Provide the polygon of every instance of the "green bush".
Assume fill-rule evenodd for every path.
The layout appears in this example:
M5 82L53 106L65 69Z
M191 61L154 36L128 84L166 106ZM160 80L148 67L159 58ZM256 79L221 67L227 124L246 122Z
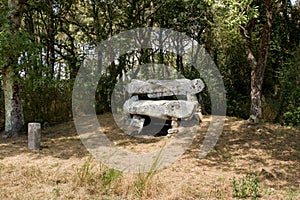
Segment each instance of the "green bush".
M260 182L257 175L253 174L247 174L247 175L237 180L234 178L232 181L232 186L234 190L234 192L233 196L239 198L246 198L251 197L252 199L256 199L259 197L260 187Z
M297 109L293 111L289 111L285 113L284 114L283 124L287 126L295 126L299 127L300 125L300 107L297 108Z

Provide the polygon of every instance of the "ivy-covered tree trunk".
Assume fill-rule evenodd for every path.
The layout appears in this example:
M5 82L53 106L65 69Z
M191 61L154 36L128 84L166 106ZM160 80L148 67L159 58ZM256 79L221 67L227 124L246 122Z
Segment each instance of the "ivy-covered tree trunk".
M15 68L18 63L18 49L15 49L16 53L13 55L8 55L7 59L8 65L3 67L3 83L5 102L5 126L4 137L17 136L20 134L21 129L24 124L24 119L22 106L22 102L20 96L19 85L17 80L18 76L18 72L16 72ZM12 37L16 37L16 34L19 29L21 24L22 12L22 8L26 0L8 0L8 5L9 9L8 17L10 21L10 28L9 30L12 36Z
M254 123L258 123L262 118L262 89L265 69L266 67L268 54L271 32L273 17L273 4L272 0L265 0L266 14L266 21L263 28L262 33L260 40L259 52L258 53L258 58L256 58L251 47L251 34L253 30L255 25L255 21L250 21L247 27L247 32L244 32L246 30L242 30L243 32L243 36L247 58L249 64L251 68L251 101L250 118Z

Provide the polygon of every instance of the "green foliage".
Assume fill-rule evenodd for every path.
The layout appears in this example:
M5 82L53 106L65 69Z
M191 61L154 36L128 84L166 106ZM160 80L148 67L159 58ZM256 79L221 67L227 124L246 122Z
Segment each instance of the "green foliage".
M0 69L11 64L15 65L14 66L14 70L17 72L21 70L22 70L22 63L12 63L12 60L18 60L18 58L21 62L23 58L21 54L26 52L30 54L33 49L34 51L34 44L30 41L31 37L29 34L21 30L20 30L13 34L5 27L2 25L0 28Z
M96 165L93 161L91 156L85 160L85 161L81 167L76 169L76 174L75 172L74 180L75 186L79 185L80 186L86 186L90 192L102 192L106 194L110 192L110 190L114 189L113 185L119 185L119 181L122 176L122 172L118 171L114 169L111 169L101 164L98 168Z
M137 197L141 198L147 196L147 193L151 186L152 181L154 176L157 172L158 165L160 164L161 154L163 149L166 144L163 145L163 146L156 157L150 168L150 170L146 173L138 173L136 178L133 184L134 189L134 193Z
M218 54L213 58L219 68L221 74L225 85L227 102L227 115L245 118L249 117L250 103L250 69L248 65L244 51L242 41L239 39L235 39L239 36L232 36L233 33L228 33L225 31L220 32L216 29L213 29L213 33L217 38L214 42L216 47L212 50L214 54Z
M76 169L76 177L78 184L94 184L95 174L94 170L93 172L94 164L92 162L92 157L89 157L84 163L81 168Z
M265 8L264 1L248 0L230 0L212 1L177 0L155 1L150 0L138 1L88 1L84 0L60 1L51 1L28 1L24 8L21 27L13 35L10 31L11 23L7 17L9 10L6 1L0 1L0 80L2 75L1 69L9 64L11 59L19 60L14 65L17 79L21 86L24 111L26 121L63 121L71 119L71 95L73 82L80 66L85 56L84 51L90 46L99 43L120 32L137 27L161 27L183 32L203 45L211 55L219 69L225 82L228 110L228 115L247 118L250 110L250 70L241 35L241 29L252 39L251 45L256 57L258 54L263 22L265 22ZM271 117L273 122L281 122L287 125L297 125L298 121L299 95L299 52L298 48L300 39L299 16L299 7L279 1L274 3L274 22L270 45L268 63L265 75L263 93L265 98L264 107ZM164 64L173 67L188 78L199 78L200 74L188 63L184 63L169 52L148 50L142 51L130 52L113 65L109 66L106 72L102 74L95 94L97 114L110 111L111 96L118 79L125 72L130 70L135 71L138 65L151 62ZM206 112L210 112L209 92L205 91L202 94ZM248 35L248 26L250 22L253 26L252 35ZM3 98L3 92L0 91L0 105L4 105ZM4 106L0 110L0 118L4 118ZM148 77L145 71L142 77Z
M71 119L71 98L72 84L67 81L54 81L50 80L44 82L36 83L31 79L27 79L25 83L21 86L23 91L21 93L24 101L23 105L24 109L24 113L26 121L35 121L43 123L44 121L51 122L60 122L67 121Z
M279 75L280 85L281 89L279 93L281 99L280 104L279 116L283 116L278 119L282 119L282 123L285 125L294 126L299 126L300 116L299 117L300 99L300 89L299 85L300 83L300 76L299 72L300 68L300 49L299 47L290 55L294 56L288 59L282 69L278 74Z
M295 188L290 188L286 191L287 195L286 200L294 200L298 199L298 198L300 194L300 190Z
M237 29L238 32L240 28L242 26L243 26L253 19L257 19L259 17L258 6L253 4L253 0L223 0L221 4L223 6L225 6L228 11L225 21L230 29Z
M289 126L300 126L300 107L296 108L296 109L297 110L285 112L283 116L283 124ZM289 110L291 110L290 108ZM299 100L300 102L300 99Z
M259 196L260 190L260 182L257 175L253 174L247 174L247 175L237 180L234 178L231 183L233 188L234 192L233 196L239 198L246 198L250 197L253 199L257 199L260 195Z
M101 176L101 180L103 187L107 190L109 190L110 189L113 182L118 180L122 175L122 173L121 172L114 169L109 168L105 170L104 170Z
M215 1L212 5L212 9L214 13L218 13L214 16L215 21L214 25L217 25L221 27L225 28L227 33L230 34L235 37L239 37L241 28L244 29L247 23L252 20L256 20L260 17L259 12L259 6L255 4L254 0L223 0L219 1Z
M107 112L110 110L111 102L111 96L116 82L115 78L109 75L102 75L99 81L99 83L97 87L95 98L96 98L96 113L98 114L102 113Z
M299 26L293 26L299 18L299 8L287 3L278 5L277 8L280 12L278 15L274 15L274 24L272 28L273 32L271 38L268 62L268 65L265 74L264 82L265 110L272 116L270 121L287 125L291 125L296 122L296 119L291 119L298 115L294 114L300 106L300 89L298 85L300 84L300 77L299 73L300 67L300 59L299 61L300 54L299 45L300 39L299 35L300 31Z

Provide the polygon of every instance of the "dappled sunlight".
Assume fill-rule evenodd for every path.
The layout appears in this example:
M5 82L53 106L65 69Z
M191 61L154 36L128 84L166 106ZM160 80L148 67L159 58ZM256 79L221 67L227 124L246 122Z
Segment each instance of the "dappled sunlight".
M156 190L158 186L148 185L154 189L151 194L160 199L182 197L189 195L195 198L205 198L205 193L209 193L213 196L221 192L223 197L230 199L232 195L232 191L230 182L233 177L241 177L249 173L257 173L264 189L272 188L273 194L262 194L263 199L276 198L286 194L289 188L299 188L300 154L300 134L299 130L268 124L246 125L248 121L227 117L224 130L213 150L204 159L198 159L198 155L210 121L210 116L205 116L202 123L197 129L197 133L194 141L181 158L171 165L160 170L155 175L156 184L160 185L160 189ZM49 126L43 130L40 154L27 148L27 137L24 135L18 138L6 139L0 139L0 173L2 181L0 185L4 190L0 193L0 197L11 196L13 191L22 191L25 185L39 197L42 198L51 196L56 187L65 198L69 198L71 193L75 199L79 193L71 192L70 188L79 187L80 195L91 197L90 193L85 189L86 185L76 185L76 172L90 155L81 142L72 122ZM99 115L102 130L115 145L133 152L149 152L163 147L162 143L171 139L167 137L144 137L135 138L124 133L116 127L111 114ZM134 175L124 174L122 181L124 185L115 190L115 194L125 192L135 183ZM93 159L92 165L98 166L99 162ZM14 187L16 181L20 182L18 186ZM25 195L34 194L28 191Z

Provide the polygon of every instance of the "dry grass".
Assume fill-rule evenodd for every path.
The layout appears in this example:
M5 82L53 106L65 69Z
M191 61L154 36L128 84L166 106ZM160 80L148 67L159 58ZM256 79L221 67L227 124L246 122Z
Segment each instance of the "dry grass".
M43 130L42 137L41 154L27 150L27 140L26 136L8 139L0 139L0 199L125 199L160 199L164 200L195 199L233 199L234 191L232 180L240 180L250 173L258 174L260 184L259 199L300 199L300 130L268 124L263 124L255 126L247 126L245 121L232 118L228 118L222 134L217 144L207 157L201 160L197 159L200 147L209 123L209 118L206 118L198 130L198 134L191 146L181 158L170 166L158 171L154 170L145 174L126 174L108 168L92 158L80 141L72 122L56 125ZM99 116L103 129L114 143L120 147L135 151L158 149L168 139L163 137L159 138L132 138L121 132L113 122L111 114ZM262 173L262 168L267 169L266 173Z

